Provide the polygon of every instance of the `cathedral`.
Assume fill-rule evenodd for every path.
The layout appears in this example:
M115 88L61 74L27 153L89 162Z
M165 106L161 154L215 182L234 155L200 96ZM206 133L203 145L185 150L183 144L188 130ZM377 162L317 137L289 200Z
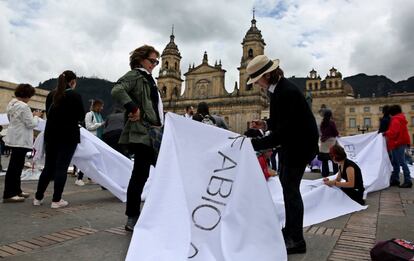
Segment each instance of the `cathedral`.
M248 128L249 122L254 119L263 119L268 117L268 98L258 85L246 85L248 77L246 70L247 65L255 56L264 54L266 44L259 29L256 25L256 21L253 14L250 27L242 40L242 52L240 66L237 68L239 72L239 80L232 93L226 91L224 82L226 70L222 69L222 63L209 64L207 51L203 56L202 63L197 66L192 65L184 75L185 80L183 80L180 68L181 54L174 40L174 32L170 37L170 41L166 46L161 55L161 65L157 81L162 97L165 111L174 112L180 114L184 113L186 106L192 106L196 108L198 103L204 101L209 105L210 113L219 115L223 117L233 132L242 133ZM408 126L411 138L414 141L414 93L392 94L386 97L379 97L361 98L355 94L351 85L342 79L342 74L333 66L323 81L316 70L312 69L307 77L305 87L295 82L295 78L291 78L304 93L319 125L321 118L320 109L327 108L332 110L333 114L340 136L354 135L377 130L379 126L379 120L382 116L382 107L387 104L400 104L409 122ZM185 88L181 96L183 81Z
M170 37L170 41L161 54L161 65L157 81L162 97L165 111L175 112L181 114L185 111L186 106L192 106L197 107L197 104L203 101L209 105L210 113L219 115L223 117L232 131L242 133L247 129L249 121L266 117L268 114L268 102L266 94L257 85L246 85L248 77L246 71L247 63L257 55L264 54L265 43L260 30L256 26L256 20L253 18L251 22L251 26L242 41L242 56L239 71L239 86L236 85L233 92L229 93L225 88L225 71L222 67L221 61L213 65L209 64L207 51L204 53L202 63L197 66L190 66L184 75L185 79L185 90L181 96L182 80L180 66L181 56L178 48L174 41L175 37L173 33Z

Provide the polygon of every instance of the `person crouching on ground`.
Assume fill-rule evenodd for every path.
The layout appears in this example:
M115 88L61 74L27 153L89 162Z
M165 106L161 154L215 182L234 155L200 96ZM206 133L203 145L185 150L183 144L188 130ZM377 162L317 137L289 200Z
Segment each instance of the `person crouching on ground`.
M331 187L335 186L339 188L353 200L362 205L366 204L363 198L364 191L363 180L361 170L358 165L354 162L348 159L344 150L340 145L336 144L330 148L330 156L333 160L333 161L339 165L339 172L334 180L329 180L328 178L324 178L323 181L325 184Z

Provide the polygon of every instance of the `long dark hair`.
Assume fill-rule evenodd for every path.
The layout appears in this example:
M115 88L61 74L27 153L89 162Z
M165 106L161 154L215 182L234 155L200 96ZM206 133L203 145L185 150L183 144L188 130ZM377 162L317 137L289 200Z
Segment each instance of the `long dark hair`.
M58 76L58 84L56 88L56 91L53 97L53 101L54 105L59 105L60 102L64 95L64 93L70 81L71 81L77 78L76 74L73 71L67 70Z
M200 102L198 105L197 109L197 113L201 114L203 117L207 115L210 115L209 111L209 107L206 102Z
M325 127L329 126L330 121L332 117L332 111L328 109L325 109L323 116L323 118L321 124L321 128L325 128Z

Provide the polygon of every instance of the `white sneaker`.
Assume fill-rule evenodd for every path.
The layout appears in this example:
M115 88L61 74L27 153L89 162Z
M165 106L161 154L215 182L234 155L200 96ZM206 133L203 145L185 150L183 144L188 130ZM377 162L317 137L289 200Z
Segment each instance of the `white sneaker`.
M33 204L35 206L39 206L43 204L43 198L42 200L38 200L35 198L34 197Z
M66 201L62 199L58 202L52 202L51 204L51 208L54 209L66 207L69 203Z
M76 179L75 184L75 185L79 186L83 186L86 184L82 181L84 180Z

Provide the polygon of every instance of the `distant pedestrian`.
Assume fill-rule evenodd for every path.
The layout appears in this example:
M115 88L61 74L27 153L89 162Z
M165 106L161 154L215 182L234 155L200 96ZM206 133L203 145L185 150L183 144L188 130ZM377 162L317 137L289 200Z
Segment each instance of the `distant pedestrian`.
M197 121L210 125L216 126L216 121L211 115L209 111L209 107L207 103L205 102L200 102L197 107L197 111L193 117L193 120Z
M403 113L400 105L393 105L389 108L389 112L391 116L391 119L389 127L387 131L382 134L386 137L388 150L391 151L393 169L392 174L390 180L390 186L398 186L401 188L412 188L412 183L410 173L405 158L405 151L406 147L410 145L410 138L407 126L408 123ZM399 176L401 167L402 168L404 177L404 183L400 185Z
M115 108L112 113L108 115L106 120L105 122L105 126L103 134L103 141L109 145L112 148L116 150L122 154L126 155L126 153L123 148L118 142L119 140L124 127L125 122L124 115L124 111L122 108L116 107Z
M228 130L228 126L225 120L222 116L216 114L212 114L214 115L210 115L215 119L216 123L216 126L220 128Z
M51 208L60 208L68 206L68 202L62 199L62 195L67 177L67 171L77 146L80 141L80 124L84 119L85 113L81 97L78 93L74 91L76 84L76 74L68 70L58 76L58 84L56 88L48 94L46 101L46 110L47 118L44 135L45 151L45 166L40 176L33 205L38 206L43 203L44 194L50 181L54 178L54 191L51 206Z
M39 117L41 113L37 110L32 113L30 108L27 103L35 93L35 88L28 84L19 84L15 90L15 97L9 103L7 107L7 114L9 121L8 131L5 137L5 144L11 148L11 155L8 168L6 172L3 199L3 203L22 202L29 197L29 193L23 192L21 189L21 181L20 177L22 173L27 152L31 151L33 147L33 129L38 125Z
M318 159L322 162L322 166L321 173L322 177L327 177L330 173L329 165L329 161L331 161L333 166L333 172L335 175L338 171L338 165L330 158L329 153L330 148L336 143L337 137L339 134L335 123L332 118L332 111L326 108L323 113L323 117L322 121L320 125L320 131L321 135L320 139L320 143Z
M102 139L105 122L101 113L103 109L104 103L102 100L98 99L94 99L91 106L91 110L85 114L85 128L90 132L99 138ZM81 169L77 174L77 178L75 181L75 185L82 186L86 185L83 181L83 178L84 174ZM91 181L90 178L89 181Z
M389 113L389 110L390 106L388 105L386 105L382 107L382 112L383 116L380 120L380 124L379 128L378 133L383 133L387 131L388 130L391 119L391 117Z
M365 189L363 184L363 180L361 170L357 164L351 160L348 159L344 150L340 145L336 144L330 148L331 157L339 166L339 172L334 180L330 180L327 178L323 179L324 183L329 186L334 186L339 188L352 199L363 206L366 202L363 200L363 196ZM342 181L343 178L346 181Z
M127 222L124 229L132 232L140 214L141 196L144 185L149 176L150 166L156 164L156 156L154 148L154 140L151 139L150 132L160 129L164 121L163 106L160 93L152 74L153 69L159 64L159 53L153 46L144 45L134 50L130 56L130 70L118 80L112 90L112 96L116 103L125 106L126 112L127 120L120 138L119 143L128 146L129 152L134 153L134 165L128 186L126 208Z
M194 110L193 106L190 105L186 106L186 107L184 116L189 119L192 119L194 114Z
M303 220L304 210L303 203L299 188L305 169L306 165L315 157L318 150L318 128L313 114L303 94L295 85L285 78L282 70L279 66L279 59L271 60L264 55L258 55L250 61L247 66L246 70L250 78L246 84L257 84L270 96L270 116L267 122L268 129L271 131L269 135L262 138L251 139L255 151L279 147L279 151L280 169L279 176L282 187L285 206L286 219L285 226L282 230L288 254L301 253L306 252L306 243L303 234ZM264 121L258 121L259 126L264 126Z

